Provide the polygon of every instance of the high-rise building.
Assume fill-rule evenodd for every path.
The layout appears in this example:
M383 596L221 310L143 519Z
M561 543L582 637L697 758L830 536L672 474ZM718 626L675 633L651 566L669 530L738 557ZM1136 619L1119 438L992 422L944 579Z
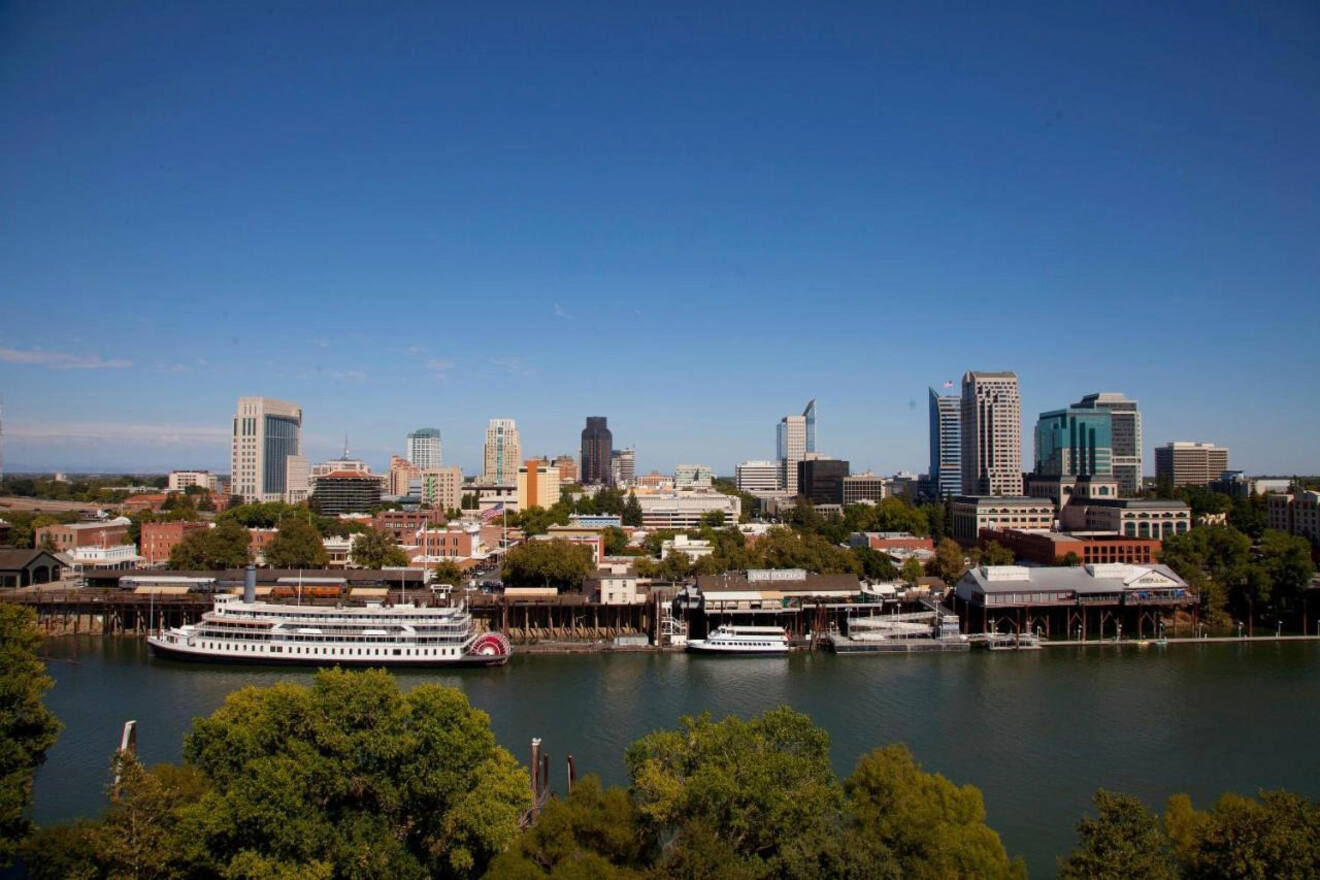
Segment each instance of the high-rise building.
M1070 408L1041 413L1035 428L1035 458L1034 473L1040 476L1059 477L1109 477L1113 474L1112 461L1111 416L1107 410Z
M1155 466L1157 481L1169 482L1174 486L1194 485L1204 487L1228 470L1229 450L1211 443L1193 442L1172 442L1155 449Z
M420 428L407 435L406 457L415 466L420 469L437 468L442 465L442 455L441 432L435 428Z
M484 462L482 482L489 485L513 486L515 482L520 459L521 450L519 436L514 419L489 419L484 446Z
M581 483L586 484L609 484L611 480L612 434L608 428L606 417L594 416L586 418L586 425L581 434Z
M976 496L1023 496L1023 483L1021 456L1021 412L1018 378L1014 372L967 371L962 380L961 422L962 460L962 492Z
M463 480L462 471L458 466L423 469L419 477L419 496L421 504L433 509L445 511L460 509Z
M316 478L313 482L313 490L309 500L313 508L323 515L334 516L345 513L365 513L380 504L382 482L377 476L357 471L337 471Z
M929 478L936 494L943 499L962 494L961 396L957 395L940 395L932 387L929 391Z
M862 474L845 476L842 480L842 501L843 505L866 502L878 503L886 497L887 481L884 477L868 472Z
M561 484L566 483L577 483L579 474L577 460L571 455L564 454L556 457L553 462L559 472Z
M261 397L241 397L238 402L233 424L231 455L231 494L241 496L245 502L272 502L284 500L287 487L287 458L300 454L302 411L297 404Z
M798 463L798 494L805 496L813 504L843 504L843 480L849 476L849 461L814 457Z
M801 415L789 415L782 418L778 426L776 442L776 456L780 463L781 483L785 490L793 494L798 494L798 463L807 458L809 453L815 453L816 437L816 408L814 398L808 404Z
M778 462L761 460L763 461L745 461L736 466L736 486L741 491L756 493L770 493L779 491L781 487L781 468Z
M420 479L422 468L406 458L395 455L391 457L387 480L386 491L389 496L406 496L410 494L413 484Z
M1141 491L1143 467L1142 444L1142 421L1138 402L1126 399L1122 393L1104 392L1085 395L1073 408L1105 410L1110 412L1113 471L1121 496L1135 496Z
M307 457L302 455L291 455L286 458L286 485L284 501L289 504L301 504L308 500L312 486L310 467Z
M617 486L631 486L635 480L635 450L630 447L620 450L613 450L611 454L611 476L613 484Z
M533 459L527 461L519 467L517 477L517 504L520 512L532 507L549 508L559 500L560 494L559 472L557 467L545 460Z

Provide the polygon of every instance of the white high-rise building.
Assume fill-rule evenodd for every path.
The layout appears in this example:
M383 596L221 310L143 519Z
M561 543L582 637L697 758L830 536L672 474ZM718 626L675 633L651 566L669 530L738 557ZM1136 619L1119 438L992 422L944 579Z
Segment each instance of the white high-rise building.
M486 433L482 482L490 485L515 486L520 459L520 440L514 419L490 419Z
M287 489L287 458L301 454L302 409L296 404L262 397L243 397L239 400L233 420L233 434L231 452L231 494L242 497L245 502L275 502L284 500Z
M777 456L780 468L780 482L784 489L795 496L798 490L798 463L805 459L807 433L806 418L802 416L784 416L778 426L777 441Z
M961 430L962 452L962 493L971 496L1022 496L1024 487L1021 460L1021 410L1018 378L1014 372L993 372L969 371L962 378Z
M422 428L407 434L406 458L416 467L421 469L440 468L442 461L442 455L441 432L435 428Z
M754 493L765 493L778 492L782 487L781 480L781 469L778 462L764 460L762 461L745 461L736 466L736 485L739 490Z

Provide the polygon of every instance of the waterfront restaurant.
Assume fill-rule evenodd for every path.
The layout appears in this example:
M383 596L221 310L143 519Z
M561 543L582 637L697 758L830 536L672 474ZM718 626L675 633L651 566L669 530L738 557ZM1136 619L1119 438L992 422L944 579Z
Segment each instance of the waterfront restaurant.
M954 603L966 632L1037 633L1046 638L1075 638L1117 636L1124 632L1135 638L1160 636L1163 626L1174 636L1178 610L1192 610L1190 635L1194 633L1196 597L1182 578L1163 564L1142 565L1117 563L1051 567L985 566L970 569L955 586Z

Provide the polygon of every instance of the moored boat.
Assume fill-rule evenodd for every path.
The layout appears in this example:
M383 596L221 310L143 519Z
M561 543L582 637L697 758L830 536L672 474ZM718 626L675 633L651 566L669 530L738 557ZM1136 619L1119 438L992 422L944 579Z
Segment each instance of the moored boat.
M782 627L721 625L709 633L705 639L687 639L686 650L701 653L748 654L787 654L790 649L790 641L787 633Z

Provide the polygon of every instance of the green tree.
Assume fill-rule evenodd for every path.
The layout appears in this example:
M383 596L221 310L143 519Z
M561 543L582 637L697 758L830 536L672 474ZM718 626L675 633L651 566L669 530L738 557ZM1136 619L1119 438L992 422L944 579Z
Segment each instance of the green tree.
M624 505L622 512L622 519L623 525L633 527L641 527L643 512L640 503L633 492L629 492L628 497Z
M251 561L251 535L247 528L232 520L218 521L213 528L190 531L170 550L169 568L176 570L212 570L243 567Z
M265 560L270 567L286 569L305 568L322 568L328 563L328 557L320 533L302 518L290 517L281 521L278 532L264 551Z
M448 584L452 586L460 586L467 579L462 569L457 563L446 560L431 566L433 574L433 583Z
M463 878L479 876L492 858L515 840L520 816L530 807L530 778L509 753L496 745L486 714L472 708L460 690L424 683L405 693L384 669L359 672L319 671L310 687L288 683L236 691L210 718L198 720L185 742L185 759L204 774L212 787L198 802L198 837L223 877L291 877L318 867L324 877Z
M371 528L357 537L353 542L350 553L351 560L355 565L368 569L378 569L388 566L394 567L407 565L409 561L407 554L402 550L392 536Z
M628 542L628 535L620 527L610 526L604 529L603 534L605 550L606 555L619 555L627 548Z
M1264 530L1259 543L1260 565L1268 576L1279 599L1286 603L1295 603L1301 600L1302 594L1308 587L1316 568L1312 561L1310 544L1305 538L1276 530Z
M1242 586L1250 563L1251 542L1247 536L1231 527L1205 526L1192 529L1185 534L1167 537L1162 544L1161 560L1188 582L1201 598L1205 618L1213 624L1226 625L1227 600L1230 591Z
M692 866L719 866L724 876L772 877L821 876L821 872L794 870L838 837L842 793L828 760L828 735L805 716L782 707L746 722L732 716L716 723L709 714L681 719L681 730L655 732L634 743L625 754L633 797L643 824L658 841L666 841L660 860L661 876L722 876L690 870Z
M725 523L725 511L713 510L703 514L700 519L700 523L702 526L719 529L723 527Z
M1077 826L1079 845L1065 858L1060 860L1060 880L1176 880L1178 875L1169 844L1157 819L1137 798L1100 789L1094 794L1097 818L1084 817Z
M919 578L923 576L923 570L920 561L914 556L910 556L904 562L901 569L901 576L903 580L910 584L916 584Z
M950 538L945 538L937 544L935 557L931 562L931 569L934 574L944 580L947 585L952 586L959 580L967 568L963 550L959 544Z
M551 800L532 827L506 852L493 862L486 876L492 880L529 880L579 878L598 880L642 880L649 875L644 871L654 858L653 848L641 825L640 816L625 790L617 787L603 788L598 777L591 775L579 781L567 798Z
M860 567L857 557L849 551L831 542L820 534L776 528L757 540L749 554L748 565L758 568L800 568L817 573L859 573Z
M981 564L994 566L1003 565L1011 565L1015 563L1015 557L1012 551L995 541L988 541L982 549Z
M583 582L594 570L591 551L588 547L561 540L531 540L512 548L506 555L501 568L501 576L506 586L521 587L531 587L535 586L554 587L560 590L580 590Z
M857 821L862 837L881 843L895 857L904 878L974 877L979 878L1025 878L1025 869L1020 860L1011 862L997 834L985 824L985 811L981 792L972 785L957 786L941 775L923 772L905 745L894 745L870 752L862 758L844 786L850 808Z
M1186 796L1171 797L1165 817L1165 826L1173 843L1184 880L1219 880L1225 878L1298 880L1320 876L1320 805L1297 794L1276 791L1264 792L1256 799L1234 794L1225 794L1206 812L1194 811Z
M567 505L557 503L550 508L543 508L536 506L530 507L511 518L510 523L521 530L528 536L546 533L551 525L564 525L569 523L570 512Z
M32 782L35 771L44 762L48 749L54 744L61 725L43 703L43 695L53 684L37 654L42 637L36 625L35 613L28 607L6 603L0 605L0 865L7 865L13 857L16 845L30 830L28 814L32 801Z
M852 554L856 557L861 573L869 579L876 581L893 581L898 575L898 571L889 555L863 545L851 547Z
M663 580L672 581L679 581L689 576L693 569L693 564L690 558L686 553L671 549L657 565L653 576Z
M1070 551L1062 558L1062 564L1071 567L1076 567L1081 565L1082 560L1075 551Z

